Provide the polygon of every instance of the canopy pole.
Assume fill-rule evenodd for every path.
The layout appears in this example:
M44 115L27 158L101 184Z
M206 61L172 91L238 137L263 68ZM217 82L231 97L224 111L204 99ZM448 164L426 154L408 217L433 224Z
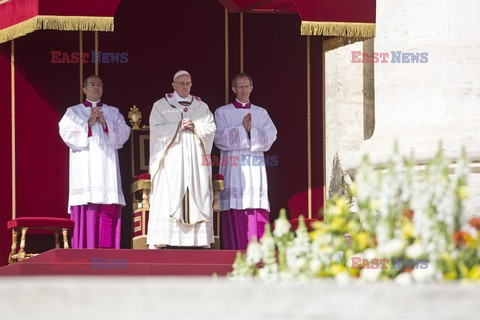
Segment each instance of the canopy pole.
M243 12L240 12L240 72L244 73L244 16Z
M96 31L94 32L95 36L95 75L98 76L99 76L99 64L98 62L99 58L98 54L99 44L98 31Z
M225 7L224 11L225 13L225 104L229 104L229 26L228 11Z
M80 92L80 96L79 100L81 104L83 100L83 58L81 58L79 62L79 72ZM80 56L83 52L83 34L81 30L79 32L79 50Z
M12 177L12 219L16 219L16 151L15 147L16 141L16 131L15 106L15 49L14 40L11 40L11 53L10 57L11 67L11 138L12 136L11 143Z
M312 159L311 152L311 69L310 60L311 56L310 47L310 36L307 36L307 49L306 47L307 55L307 160L308 182L308 218L311 219L312 217L312 176L311 157Z

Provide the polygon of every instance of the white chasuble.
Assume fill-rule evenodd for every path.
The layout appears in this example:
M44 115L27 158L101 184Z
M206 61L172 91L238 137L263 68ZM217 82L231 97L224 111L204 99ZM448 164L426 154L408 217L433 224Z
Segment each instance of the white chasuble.
M270 210L268 198L268 188L265 164L275 164L264 160L264 152L269 150L276 138L277 131L270 117L265 109L252 104L250 108L236 108L232 103L218 108L215 113L215 120L217 127L215 135L215 144L221 151L220 167L219 172L224 175L225 189L219 193L221 211L232 209L261 209ZM243 119L249 112L252 116L252 124L249 136L243 125Z
M214 242L212 224L213 211L212 207L213 199L211 167L202 165L202 160L206 154L210 155L213 144L215 125L212 114L207 105L197 97L193 98L190 105L185 106L176 101L173 94L167 94L165 98L161 99L154 103L150 117L150 158L149 169L152 181L150 199L150 211L147 236L147 242L151 248L156 245L187 246L208 246ZM181 130L181 122L183 118L188 118L194 123L194 131L186 130Z
M115 204L126 205L122 189L120 170L117 150L121 148L128 139L130 134L130 128L117 108L103 104L101 110L108 127L105 131L101 124L97 122L91 127L91 137L88 136L89 129L88 122L92 110L83 104L79 104L68 108L65 114L59 123L60 136L70 149L69 178L69 213L70 206L83 205L88 203L101 204Z

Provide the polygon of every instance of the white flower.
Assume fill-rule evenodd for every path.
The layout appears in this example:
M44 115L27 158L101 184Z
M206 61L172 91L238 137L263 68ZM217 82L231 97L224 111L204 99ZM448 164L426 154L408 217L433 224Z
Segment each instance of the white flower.
M320 260L317 258L313 258L310 262L310 272L311 270L312 274L316 274L320 269L322 265L321 260Z
M253 239L250 243L247 248L246 255L246 261L247 265L255 265L259 263L261 261L262 257L262 253L261 246L256 240L256 238L253 238Z
M378 280L382 270L381 268L376 268L378 269L363 269L361 270L360 279L361 279L367 282L373 282Z
M338 251L334 253L333 252L332 258L331 256L333 262L341 262L343 258L344 254L344 252L342 251Z
M411 273L407 272L404 272L400 274L394 279L395 283L402 285L408 285L412 283L413 282L412 278Z
M374 258L378 258L378 253L373 249L368 249L363 252L364 257L370 261L374 259Z
M436 276L436 272L435 268L432 264L428 264L427 268L425 269L417 268L419 269L414 269L412 272L412 278L417 282L425 282L429 281L434 280Z
M307 260L305 257L300 257L296 259L295 259L293 264L292 267L293 270L301 270L306 266L308 261Z
M423 254L423 250L421 244L419 243L415 243L407 247L405 252L408 257L414 259L418 259Z
M291 225L287 219L277 219L275 222L275 228L273 232L273 235L278 238L280 238L285 235L289 233L291 226Z
M275 255L276 254L275 247L275 239L270 235L271 236L266 236L262 237L261 244L261 251L263 262L264 264L268 264L275 263L276 260Z
M400 256L405 246L405 244L403 240L397 239L393 239L379 246L378 249L379 254L383 257L393 257Z
M294 279L294 275L292 273L284 271L285 272L281 272L278 274L280 279L284 281L290 281Z
M275 262L275 264L270 264L263 267L258 270L258 275L260 279L267 281L274 281L278 280L278 266Z

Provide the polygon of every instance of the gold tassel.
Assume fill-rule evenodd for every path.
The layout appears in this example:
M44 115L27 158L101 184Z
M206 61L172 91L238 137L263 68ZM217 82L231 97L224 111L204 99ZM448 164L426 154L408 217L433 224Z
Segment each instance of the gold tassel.
M114 31L114 17L99 17L77 16L37 16L7 28L0 30L0 44L22 36L37 30L60 30L79 31L77 30L86 31Z
M302 21L301 28L301 35L309 35L332 36L357 37L375 37L375 27L376 27L374 23L359 23L337 22L324 22L306 21Z

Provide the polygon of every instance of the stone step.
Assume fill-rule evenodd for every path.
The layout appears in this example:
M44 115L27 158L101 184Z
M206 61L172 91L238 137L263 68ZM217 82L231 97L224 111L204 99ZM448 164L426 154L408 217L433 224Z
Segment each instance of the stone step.
M109 249L53 249L39 255L11 265L0 268L0 276L29 275L94 275L137 276L148 275L183 276L187 275L194 276L210 276L214 274L223 276L230 272L237 252L233 250L209 250L173 249L151 250Z

